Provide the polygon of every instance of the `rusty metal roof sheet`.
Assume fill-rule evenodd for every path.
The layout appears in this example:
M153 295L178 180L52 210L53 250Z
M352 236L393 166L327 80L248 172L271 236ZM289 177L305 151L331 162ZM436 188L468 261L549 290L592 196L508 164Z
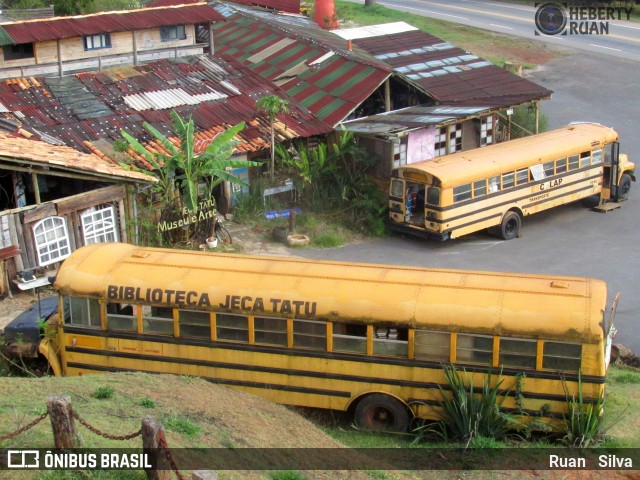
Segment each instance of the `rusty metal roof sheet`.
M400 75L429 95L438 103L505 107L550 97L551 91L450 44L434 36L405 24L407 28L401 28L402 21L375 30L372 26L365 29L350 29L334 31L336 35L352 39L353 43L390 66Z
M219 132L242 121L246 121L246 128L238 135L237 153L253 152L269 148L270 126L266 114L257 111L255 104L261 96L273 94L289 100L290 113L276 116L275 132L278 140L327 134L333 128L312 114L308 109L249 69L231 59L225 60L215 57L198 56L175 61L163 60L130 69L119 68L91 73L83 73L61 78L25 78L0 81L0 104L5 107L6 113L0 113L0 129L15 132L17 121L26 130L51 143L62 143L82 151L109 154L98 140L103 139L111 143L122 138L120 133L123 129L143 142L149 142L153 139L143 127L143 122L148 122L166 135L175 136L169 112L174 107L182 117L193 115L198 137L197 148L205 147ZM138 158L138 167L151 168L143 158Z
M350 131L365 134L387 136L393 136L428 126L441 126L458 122L465 119L489 114L493 109L487 106L469 107L439 105L426 107L411 107L386 113L379 114L344 122L344 127Z
M136 10L101 12L93 14L23 21L0 24L0 45L6 45L37 42L110 32L146 29L165 25L186 24L192 24L213 21L221 21L225 18L205 3L140 9Z
M39 164L49 168L97 175L103 177L107 176L117 178L124 181L149 182L157 181L153 176L138 172L124 169L104 156L100 156L92 153L83 153L69 147L52 145L41 141L0 134L0 155L5 162L13 162L18 163L27 161L32 164Z
M391 75L392 69L383 62L361 52L345 50L347 42L319 28L307 29L256 17L245 11L237 11L226 23L214 26L214 36L217 54L238 60L254 72L279 86L290 96L303 105L325 122L334 126L345 119Z
M280 11L289 13L300 14L300 0L229 0L233 3L236 3L251 6L263 7L268 9Z

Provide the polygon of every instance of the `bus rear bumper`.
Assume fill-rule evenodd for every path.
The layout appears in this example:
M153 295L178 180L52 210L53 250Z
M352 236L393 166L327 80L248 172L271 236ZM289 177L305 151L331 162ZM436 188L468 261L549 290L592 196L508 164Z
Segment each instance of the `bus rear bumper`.
M442 233L438 233L423 229L419 228L412 227L405 224L395 223L391 222L389 225L390 229L397 232L406 234L414 236L421 238L425 238L440 241L444 241L450 239L450 232Z

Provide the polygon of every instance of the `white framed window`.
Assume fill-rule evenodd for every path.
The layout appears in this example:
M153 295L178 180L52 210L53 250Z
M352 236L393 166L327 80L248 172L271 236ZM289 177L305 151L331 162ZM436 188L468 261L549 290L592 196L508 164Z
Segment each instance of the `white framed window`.
M482 147L489 145L493 143L493 116L489 115L481 118L480 144L481 148Z
M462 124L448 125L448 136L449 140L448 151L449 154L457 152L462 150Z
M408 139L409 138L405 137L393 142L393 168L396 168L402 165L407 165L407 153Z
M176 40L186 39L186 30L185 25L173 25L169 26L164 26L160 28L161 40L163 42L167 41Z
M109 242L118 242L118 237L117 220L114 206L108 206L103 208L99 208L93 207L85 211L81 216L82 225L85 245L96 243Z
M59 261L69 256L71 252L66 221L65 217L48 217L36 223L33 227L34 236L39 266L45 266Z
M98 34L90 35L86 35L83 37L84 47L85 51L92 50L107 48L111 48L111 44L110 33L100 33Z
M447 127L439 127L435 136L435 140L434 155L439 156L446 155L447 151Z

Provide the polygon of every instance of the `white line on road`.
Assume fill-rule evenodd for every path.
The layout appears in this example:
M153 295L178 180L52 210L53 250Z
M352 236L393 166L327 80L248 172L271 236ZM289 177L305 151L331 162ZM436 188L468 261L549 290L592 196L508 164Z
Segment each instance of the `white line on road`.
M620 52L623 50L619 49L618 49L610 47L594 44L588 44L591 46L605 49L612 50Z
M620 24L616 23L610 22L610 24L615 26L618 27L628 28L638 30L640 30L640 27L633 26Z
M386 2L381 5L387 6L387 5L395 7L398 7L407 10L413 10L422 13L428 13L442 16L456 18L469 21L469 19L465 17L447 14L442 13L438 12L430 11L419 8L417 8L407 7L401 4L400 5L391 3L386 3Z
M472 3L479 4L485 6L493 6L497 7L501 9L508 8L516 10L526 11L528 12L532 12L535 10L531 8L529 8L529 9L510 5L493 3L482 2L471 0L460 0L467 3Z
M506 29L513 30L513 28L512 27L504 26L496 24L490 24L490 26L492 26Z

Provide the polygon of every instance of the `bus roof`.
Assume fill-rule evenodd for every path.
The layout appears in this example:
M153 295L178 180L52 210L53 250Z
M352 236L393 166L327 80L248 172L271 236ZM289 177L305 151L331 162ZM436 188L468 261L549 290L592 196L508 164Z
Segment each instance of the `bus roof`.
M230 295L244 300L245 312L263 316L295 316L279 310L284 301L315 303L315 318L333 319L378 324L393 323L409 327L494 334L507 334L595 342L602 338L601 322L606 304L606 284L597 279L509 273L480 272L338 262L231 254L216 254L182 250L140 247L122 243L86 245L72 253L61 266L54 286L61 295L93 297L107 302L108 294L121 287L133 288L142 297L154 290L163 300L156 305L176 306L163 292L193 292L193 298L206 294L213 311L230 311L223 307ZM251 311L258 299L262 300L264 311Z
M430 176L434 176L440 180L442 187L448 188L460 185L477 179L542 163L599 147L618 140L618 135L613 129L594 123L574 123L558 129L484 147L456 153L399 167L397 171L402 171L405 175L409 174L416 180L423 175L426 181Z

